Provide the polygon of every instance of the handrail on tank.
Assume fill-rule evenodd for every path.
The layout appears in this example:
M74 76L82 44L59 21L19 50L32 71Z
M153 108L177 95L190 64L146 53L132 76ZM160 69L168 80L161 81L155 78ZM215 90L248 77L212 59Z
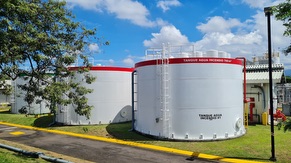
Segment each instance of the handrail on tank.
M151 59L164 59L172 57L182 57L183 54L186 53L189 55L194 55L195 51L195 48L193 44L175 45L170 45L170 43L164 44L163 42L162 47L156 48L150 48L145 50L145 56L146 60Z
M244 57L236 57L236 59L242 59L244 63L244 70L243 68L244 76L244 90L243 99L244 103L247 103L248 102L246 96L246 58Z

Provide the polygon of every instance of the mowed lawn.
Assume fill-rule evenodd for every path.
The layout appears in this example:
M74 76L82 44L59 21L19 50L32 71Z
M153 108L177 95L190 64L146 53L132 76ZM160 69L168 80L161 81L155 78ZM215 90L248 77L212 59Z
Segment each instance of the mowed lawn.
M11 114L6 110L2 110L0 113L0 121L32 126L39 127L45 127L48 129L59 130L91 135L114 138L142 143L155 145L173 148L195 152L197 154L202 153L220 156L222 157L243 159L264 162L270 162L269 159L271 156L271 145L270 126L257 125L255 126L248 126L247 132L244 136L237 138L228 140L207 142L189 142L167 141L156 140L148 137L143 136L134 132L130 131L131 127L131 123L127 123L103 125L81 126L58 126L46 127L51 123L53 118L52 116L44 115L37 117L31 115L27 116L19 114ZM277 161L279 163L290 162L291 158L291 132L287 131L286 133L276 127L275 128L275 149Z

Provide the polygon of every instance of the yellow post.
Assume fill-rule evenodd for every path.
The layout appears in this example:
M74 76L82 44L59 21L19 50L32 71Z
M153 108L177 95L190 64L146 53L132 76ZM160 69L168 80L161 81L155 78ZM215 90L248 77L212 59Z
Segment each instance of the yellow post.
M268 113L267 112L263 112L262 115L262 123L263 125L267 125L268 123Z
M246 101L244 104L244 122L245 128L248 128L248 104Z

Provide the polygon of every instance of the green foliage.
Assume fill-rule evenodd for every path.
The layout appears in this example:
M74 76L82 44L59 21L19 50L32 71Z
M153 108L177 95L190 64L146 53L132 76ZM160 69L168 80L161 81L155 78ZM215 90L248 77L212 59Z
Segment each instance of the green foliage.
M5 82L5 80L4 83L2 83L1 82L3 82L3 81L1 81L0 82L1 83L0 85L2 86L3 91L1 92L2 94L8 96L6 95L11 95L13 90L11 85L7 85Z
M278 123L277 127L278 125L278 130L280 130L283 126L284 128L284 132L288 131L286 130L291 130L291 118L287 118L287 120L283 122Z
M93 91L80 86L80 81L74 81L74 71L70 71L67 67L73 64L77 59L81 59L85 68L90 66L86 49L91 43L100 44L100 40L96 38L96 29L90 30L87 29L77 22L73 21L74 17L71 12L67 10L65 1L47 0L0 0L0 81L6 79L10 79L14 80L20 77L27 81L27 85L19 85L20 88L26 92L25 100L31 105L36 99L48 101L47 105L51 108L52 112L56 112L57 104L65 105L72 104L76 105L76 109L77 113L84 115L88 118L92 107L86 104L87 100L84 95ZM95 79L88 74L83 77L89 84ZM26 66L29 65L29 69L22 69ZM80 73L87 71L81 68ZM108 41L103 45L109 45Z
M283 22L283 26L287 27L284 33L285 36L291 36L291 9L291 0L286 0L285 2L278 5L274 7L273 8L274 13L277 20L282 20ZM291 45L284 50L285 55L291 52Z

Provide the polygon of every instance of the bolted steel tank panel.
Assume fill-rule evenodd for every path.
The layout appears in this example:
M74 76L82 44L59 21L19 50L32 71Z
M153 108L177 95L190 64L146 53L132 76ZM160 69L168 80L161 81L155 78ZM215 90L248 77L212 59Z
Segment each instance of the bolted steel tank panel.
M89 119L84 116L80 116L74 111L75 107L74 105L63 106L59 106L59 109L56 120L57 122L69 125L77 125L100 124L118 123L123 122L130 121L132 117L131 104L131 75L133 68L112 67L102 66L98 66L94 67L91 67L89 73L91 75L96 77L96 79L93 83L89 84L82 80L84 75L77 72L75 76L75 81L81 82L81 85L93 90L93 92L86 95L88 99L88 104L92 106L91 115ZM70 69L73 70L77 69L79 67L74 67Z
M241 60L229 58L218 58L200 57L198 58L173 58L143 61L136 64L137 77L137 99L135 115L135 130L142 133L162 138L180 140L191 140L198 141L217 140L233 138L244 135L245 131L243 123L243 113L242 64Z
M20 76L22 77L18 77L16 80L12 81L13 93L12 97L13 99L11 103L11 113L17 114L21 113L32 114L43 114L50 113L50 111L49 107L46 106L48 102L49 101L43 100L39 103L36 103L37 98L35 99L33 103L29 106L27 102L24 100L26 92L17 86L20 85L24 85L28 83L28 80L24 80L25 76ZM39 100L41 100L40 98ZM24 111L26 112L23 112Z

